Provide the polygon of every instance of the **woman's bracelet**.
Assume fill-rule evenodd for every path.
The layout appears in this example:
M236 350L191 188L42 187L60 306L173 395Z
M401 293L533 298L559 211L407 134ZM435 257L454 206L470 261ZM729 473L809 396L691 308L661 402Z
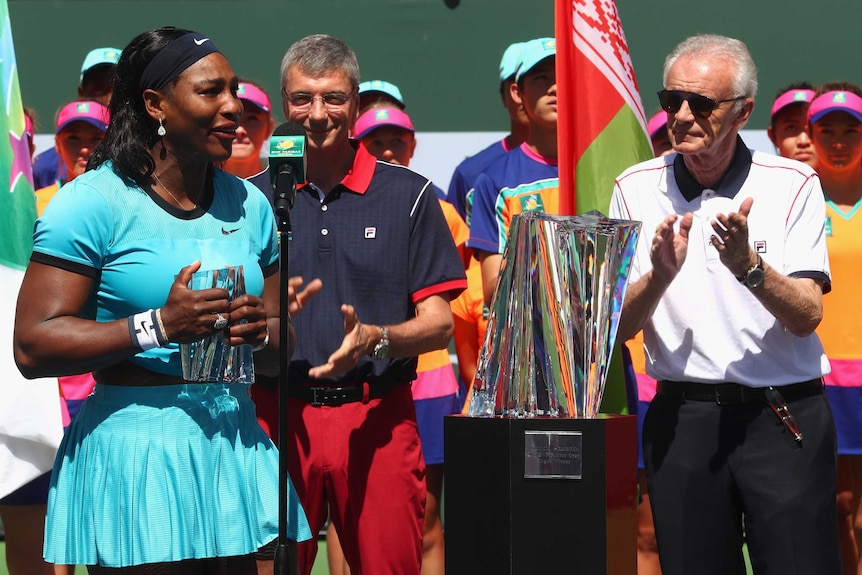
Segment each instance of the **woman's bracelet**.
M261 351L265 348L266 348L269 342L270 336L269 331L267 326L267 331L266 335L264 339L259 345L252 348L252 352L257 352Z

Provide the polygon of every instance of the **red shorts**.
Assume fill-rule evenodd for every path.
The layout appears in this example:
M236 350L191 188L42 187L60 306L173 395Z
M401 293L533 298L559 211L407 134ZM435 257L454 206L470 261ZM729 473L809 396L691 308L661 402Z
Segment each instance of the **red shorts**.
M298 545L299 573L310 574L317 550L316 538L329 513L338 531L344 553L354 575L419 575L421 562L424 510L426 493L424 464L410 385L404 384L394 388L383 397L366 403L354 402L335 407L314 407L308 402L293 398L288 399L288 469L309 521L314 539Z

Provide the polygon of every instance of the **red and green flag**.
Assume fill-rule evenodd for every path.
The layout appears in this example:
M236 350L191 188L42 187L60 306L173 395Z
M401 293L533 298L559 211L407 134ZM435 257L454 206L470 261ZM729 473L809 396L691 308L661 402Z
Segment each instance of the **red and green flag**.
M16 303L24 272L32 250L32 235L36 212L29 144L25 131L25 123L7 1L0 0L0 237L0 348L0 475L0 498L51 469L62 431L58 384L56 379L25 380L17 369L12 354L12 337Z
M629 52L614 0L555 0L555 14L558 120L558 150L560 209L562 214L574 215L597 210L607 215L615 177L630 166L653 156L646 130L646 121ZM615 352L602 406L604 413L626 413L626 398L622 378L620 355Z
M596 209L607 214L615 177L628 167L653 156L646 130L646 120L631 59L614 0L555 0L557 53L558 126L561 209L563 213L578 214Z

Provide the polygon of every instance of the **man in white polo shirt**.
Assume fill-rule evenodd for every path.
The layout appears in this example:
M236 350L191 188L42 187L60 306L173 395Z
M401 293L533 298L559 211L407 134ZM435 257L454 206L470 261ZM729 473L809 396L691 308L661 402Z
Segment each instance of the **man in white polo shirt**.
M666 59L660 102L668 116L669 132L675 153L630 167L616 181L610 212L611 217L643 221L644 236L637 249L619 327L619 338L628 339L643 329L648 374L660 382L644 423L644 454L663 575L745 574L742 547L744 534L755 571L788 574L840 574L841 568L835 515L836 445L833 419L820 380L830 367L814 330L822 318L822 297L831 287L824 232L824 199L816 172L800 162L749 150L737 135L752 113L757 86L756 68L743 42L722 36L700 35L684 40Z

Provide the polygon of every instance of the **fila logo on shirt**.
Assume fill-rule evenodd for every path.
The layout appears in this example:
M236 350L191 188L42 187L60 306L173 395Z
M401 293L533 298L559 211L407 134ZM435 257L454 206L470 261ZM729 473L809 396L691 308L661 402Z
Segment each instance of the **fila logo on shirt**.
M365 239L375 239L377 230L376 227L366 227L364 231L364 235Z
M762 240L758 240L753 242L753 246L756 253L762 254L767 252L766 242Z

